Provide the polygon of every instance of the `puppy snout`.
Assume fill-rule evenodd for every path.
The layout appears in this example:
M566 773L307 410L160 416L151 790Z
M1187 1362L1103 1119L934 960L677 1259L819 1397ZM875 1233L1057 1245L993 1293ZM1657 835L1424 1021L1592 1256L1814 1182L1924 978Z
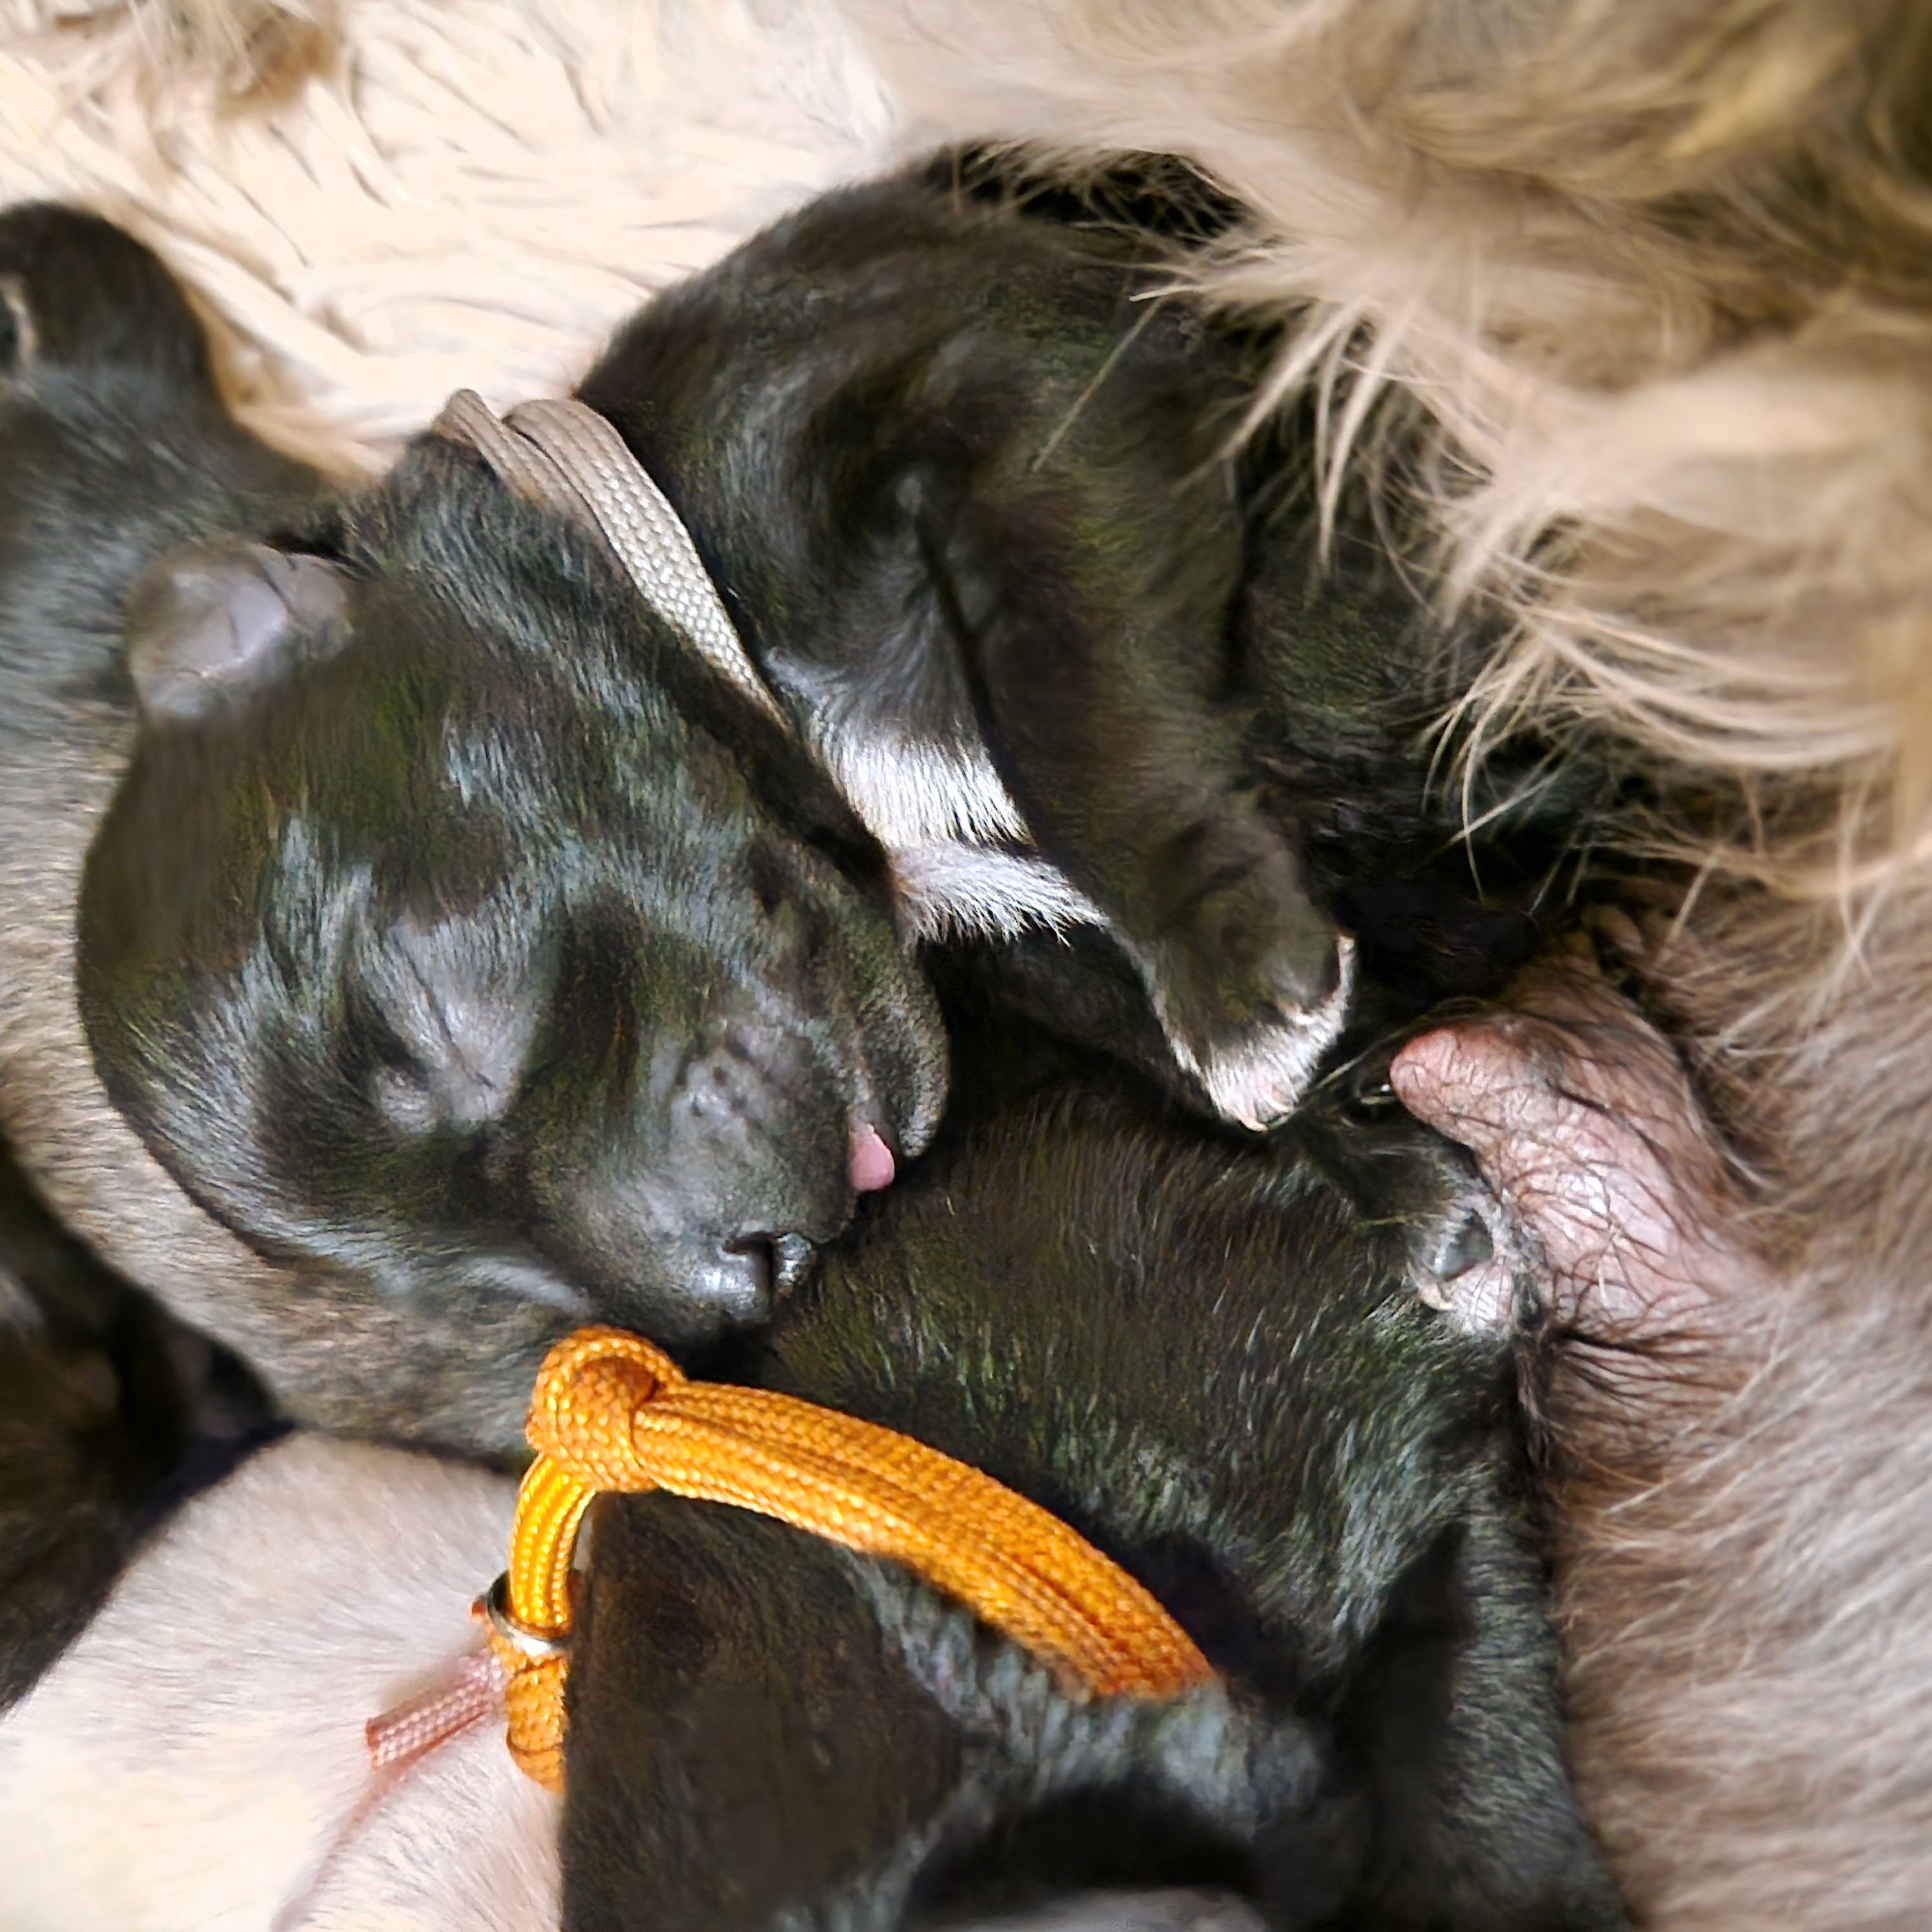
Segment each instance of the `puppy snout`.
M691 1296L722 1324L731 1328L753 1328L769 1320L775 1295L776 1260L771 1244L762 1237L752 1237L722 1244L695 1264L688 1286Z
M781 1281L795 1279L813 1244L831 1238L845 1222L856 1184L852 1176L852 1103L812 1057L805 1042L774 1029L734 1028L721 1046L691 1064L671 1104L669 1136L656 1168L661 1186L685 1202L692 1226L708 1220L725 1246L770 1248ZM861 1178L880 1184L868 1168Z
M758 1136L813 1082L814 1072L803 1043L777 1028L739 1023L727 1029L716 1048L690 1063L682 1078L679 1114L685 1132L710 1140L731 1141Z

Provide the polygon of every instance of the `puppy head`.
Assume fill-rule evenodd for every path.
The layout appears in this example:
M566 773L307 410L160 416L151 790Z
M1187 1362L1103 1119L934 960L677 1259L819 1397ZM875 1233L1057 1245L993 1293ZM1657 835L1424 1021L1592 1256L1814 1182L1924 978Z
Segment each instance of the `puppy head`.
M686 652L579 532L506 494L464 452L430 440L350 516L338 556L227 544L163 559L136 591L128 632L142 727L129 774L92 853L83 886L79 974L82 1009L107 1090L188 1193L262 1250L314 1274L350 1270L444 1327L497 1297L553 1303L568 1320L610 1319L686 1344L754 1322L850 1209L858 1145L915 1153L929 1136L943 1090L944 1039L930 997L896 937L877 850L778 730Z

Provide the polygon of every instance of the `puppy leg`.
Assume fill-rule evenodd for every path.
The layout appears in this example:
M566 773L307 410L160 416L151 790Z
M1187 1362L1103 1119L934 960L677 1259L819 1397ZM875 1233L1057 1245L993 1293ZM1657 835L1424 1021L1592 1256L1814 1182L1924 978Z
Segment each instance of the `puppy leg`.
M1258 1128L1288 1112L1344 1022L1349 993L1348 947L1305 889L1291 830L1269 815L1244 765L1240 718L1220 692L1241 560L1240 529L1230 505L1162 475L1135 477L1132 453L1121 452L993 512L970 510L953 532L943 565L968 639L1000 772L1042 850L1100 909L1142 974L1174 1055L1222 1115Z

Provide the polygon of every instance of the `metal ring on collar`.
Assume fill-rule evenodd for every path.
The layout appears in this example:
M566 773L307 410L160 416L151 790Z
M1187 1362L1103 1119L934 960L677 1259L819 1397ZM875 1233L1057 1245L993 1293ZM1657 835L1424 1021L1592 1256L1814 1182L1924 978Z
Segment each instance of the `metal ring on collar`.
M510 1577L507 1571L500 1575L481 1601L490 1628L505 1642L523 1655L537 1659L568 1656L572 1645L568 1634L549 1634L530 1629L514 1618L509 1607Z

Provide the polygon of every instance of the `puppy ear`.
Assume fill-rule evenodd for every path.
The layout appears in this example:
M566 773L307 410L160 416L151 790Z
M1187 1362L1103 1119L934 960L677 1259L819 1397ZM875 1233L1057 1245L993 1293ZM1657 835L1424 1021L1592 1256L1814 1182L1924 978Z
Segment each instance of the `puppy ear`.
M112 224L74 208L30 202L0 211L0 378L14 376L37 365L79 370L111 368L141 371L162 380L169 394L213 399L217 390L206 332L174 278L152 251Z
M128 612L128 661L143 721L152 725L200 720L249 698L285 676L296 664L326 650L340 635L346 598L344 569L324 559L236 539L172 553L149 566L134 586Z

